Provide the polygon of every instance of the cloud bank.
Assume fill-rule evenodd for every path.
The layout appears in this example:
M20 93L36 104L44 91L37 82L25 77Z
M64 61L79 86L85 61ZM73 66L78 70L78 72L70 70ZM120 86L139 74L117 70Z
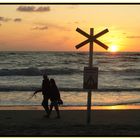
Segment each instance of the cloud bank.
M1 16L0 17L0 22L6 22L12 21L17 22L21 22L23 20L20 18L14 18L14 19ZM1 23L0 24L3 25Z
M140 36L127 36L127 38L132 39L136 39L140 38Z
M45 25L43 26L36 26L31 29L35 30L47 30L48 28L49 27Z
M7 22L11 20L12 19L8 18L0 16L0 21L3 22Z
M70 29L64 26L58 25L59 24L49 23L36 23L36 26L32 28L32 29L36 30L34 29L39 30L51 29L55 29L63 31L70 31Z
M17 22L21 22L23 20L20 18L16 18L12 21Z
M38 7L32 6L20 6L15 10L22 12L46 12L50 11L50 7L48 6L42 6Z

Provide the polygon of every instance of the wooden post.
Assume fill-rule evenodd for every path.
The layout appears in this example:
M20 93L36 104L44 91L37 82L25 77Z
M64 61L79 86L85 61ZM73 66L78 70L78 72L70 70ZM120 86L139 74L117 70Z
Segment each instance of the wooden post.
M99 45L105 49L108 49L108 46L96 39L99 37L105 34L106 33L110 31L107 29L104 30L95 35L94 34L94 29L92 28L90 28L90 34L87 33L79 28L78 28L75 30L87 38L86 40L82 42L75 46L76 48L77 49L78 49L83 46L87 44L88 43L90 43L89 48L89 69L90 67L92 71L93 70L92 66L93 68L93 42L94 42ZM91 117L90 119L91 113L91 101L92 89L97 89L97 85L96 83L96 88L91 86L90 86L87 88L88 87L84 85L84 87L86 87L85 89L88 89L87 104L87 124L90 124ZM97 67L96 73L98 74L98 69Z
M90 44L89 49L89 67L92 67L93 65L93 41L90 41L90 42L89 46ZM93 36L94 32L94 29L92 28L90 28L90 36Z
M92 91L90 88L88 92L87 103L87 124L90 124L91 116L91 101ZM91 40L89 50L89 67L92 68L93 66L93 43ZM93 36L94 32L94 29L92 28L90 28L90 36Z

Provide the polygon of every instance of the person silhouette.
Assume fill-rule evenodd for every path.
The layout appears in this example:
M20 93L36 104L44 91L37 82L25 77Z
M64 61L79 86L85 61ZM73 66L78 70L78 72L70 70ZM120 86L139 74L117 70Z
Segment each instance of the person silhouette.
M50 106L49 115L49 117L52 111L52 110L54 106L57 114L57 117L55 118L60 118L59 106L57 105L62 104L63 104L63 101L61 100L60 93L54 79L50 79L50 99L51 103Z
M47 115L44 116L47 117L48 117L49 113L49 110L48 101L50 97L50 82L48 77L46 73L45 75L44 73L42 83L42 88L38 90L37 89L34 93L34 95L37 94L37 93L42 91L43 98L42 105L44 108L47 114Z

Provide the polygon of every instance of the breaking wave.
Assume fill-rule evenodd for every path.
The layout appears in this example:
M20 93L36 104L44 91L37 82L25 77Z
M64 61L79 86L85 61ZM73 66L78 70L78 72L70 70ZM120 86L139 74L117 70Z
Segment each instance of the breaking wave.
M80 74L83 72L83 68L82 70L78 69L68 68L62 68L46 69L42 69L31 67L31 68L15 69L0 69L0 76L39 76L43 74L43 73L47 73L49 75L65 75ZM99 74L100 72L103 73L110 72L114 74L116 73L121 74L132 74L136 75L137 73L139 76L140 72L140 69L124 69L120 70L110 69L106 70L108 69L104 70L99 70Z
M79 70L70 68L66 68L60 69L61 68L55 69L40 69L31 67L31 68L15 69L0 69L0 76L39 76L43 74L45 72L49 75L61 75L70 74L68 75L72 74L76 74L74 73L79 72Z
M9 91L32 91L36 90L40 88L39 86L20 86L8 85L10 86L5 85L1 85L0 87L0 91L6 91L4 92ZM140 91L140 88L111 88L113 89L109 88L101 88L103 89L94 90L92 91L99 92L119 92L126 91L131 92L136 91ZM81 88L74 88L60 87L59 89L60 91L73 92L86 92L88 91Z

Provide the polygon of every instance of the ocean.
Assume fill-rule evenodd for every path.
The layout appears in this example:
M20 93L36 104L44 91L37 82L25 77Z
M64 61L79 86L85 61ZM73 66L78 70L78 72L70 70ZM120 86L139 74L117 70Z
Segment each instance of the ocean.
M75 52L0 52L0 105L40 105L42 100L42 94L38 93L36 98L30 98L35 90L41 87L42 77L43 72L47 72L49 78L54 78L58 87L60 90L61 96L64 102L64 105L87 105L87 91L83 90L83 70L85 66L88 66L88 62L89 56L88 52L80 52ZM123 53L95 52L93 56L93 65L99 68L98 81L98 90L92 92L92 105L98 106L109 105L140 104L140 52L127 52Z

